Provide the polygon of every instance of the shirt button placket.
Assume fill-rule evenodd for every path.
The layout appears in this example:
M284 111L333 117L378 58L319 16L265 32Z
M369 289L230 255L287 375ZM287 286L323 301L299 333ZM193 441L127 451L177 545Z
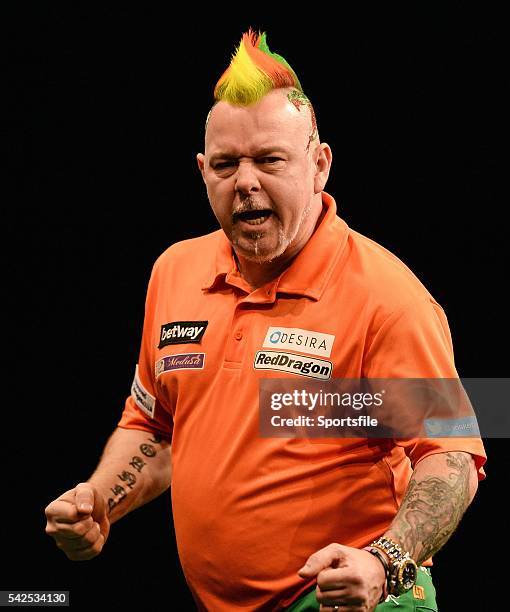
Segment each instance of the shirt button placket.
M234 311L230 328L228 334L225 338L226 344L225 360L232 367L233 364L238 364L233 367L241 367L244 359L244 353L246 349L246 343L249 336L249 325L246 319L247 313L243 312L242 308L237 304Z

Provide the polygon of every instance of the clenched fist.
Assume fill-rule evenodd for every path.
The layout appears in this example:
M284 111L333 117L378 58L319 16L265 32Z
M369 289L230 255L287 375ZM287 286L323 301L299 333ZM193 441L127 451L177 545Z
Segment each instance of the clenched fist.
M347 546L333 543L318 551L309 557L306 563L298 572L301 578L317 577L316 597L319 603L321 612L330 612L338 609L351 612L373 612L377 606L383 590L386 578L384 568L381 562L368 552Z
M62 549L69 559L78 561L91 559L100 553L109 534L110 524L106 511L104 499L94 486L89 483L80 483L74 488L66 492L47 506L45 512L47 520L46 533L55 539L57 546Z

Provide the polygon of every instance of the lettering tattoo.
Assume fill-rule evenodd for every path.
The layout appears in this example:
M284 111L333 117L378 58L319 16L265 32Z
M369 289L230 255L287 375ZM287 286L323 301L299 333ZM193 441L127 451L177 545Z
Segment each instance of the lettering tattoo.
M131 466L139 472L141 472L141 471L146 464L143 460L143 459L138 456L134 456L129 464Z
M125 498L127 494L124 488L121 485L117 484L109 490L117 497L112 498L111 496L108 500L108 513Z
M108 514L129 494L122 485L117 483L110 489L115 497L110 497L107 502L108 508ZM130 471L125 470L116 476L131 490L135 485L137 481L136 475ZM147 464L140 456L133 456L128 465L140 473ZM151 458L156 456L157 452L152 444L143 443L139 447L144 456ZM153 434L148 440L156 444L162 443L163 437L157 434Z
M140 444L140 449L143 454L148 457L153 457L157 454L155 449L153 445L149 444L142 444L141 446Z
M469 493L469 480L471 461L470 455L463 452L450 452L444 454L446 469L439 475L435 474L418 479L412 476L400 508L390 528L385 535L399 542L404 550L409 552L412 558L419 564L439 550L447 541L455 530L470 502Z
M136 477L132 472L124 471L120 474L118 474L118 476L122 481L126 482L127 486L131 489L132 489L136 482Z

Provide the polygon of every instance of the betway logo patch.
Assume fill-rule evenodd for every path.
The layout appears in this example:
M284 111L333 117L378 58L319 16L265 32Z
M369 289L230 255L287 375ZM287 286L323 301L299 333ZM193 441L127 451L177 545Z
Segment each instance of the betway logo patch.
M330 357L335 337L334 335L327 334L296 328L274 327L269 327L266 336L264 340L263 347L272 348L294 349L302 352L309 353L326 357Z
M311 358L296 354L273 351L258 351L255 356L254 363L254 368L262 370L273 370L296 374L323 380L329 379L331 376L333 365L330 361L315 358Z
M208 325L208 321L175 321L161 326L160 341L158 348L160 349L165 346L175 344L200 343L201 340Z

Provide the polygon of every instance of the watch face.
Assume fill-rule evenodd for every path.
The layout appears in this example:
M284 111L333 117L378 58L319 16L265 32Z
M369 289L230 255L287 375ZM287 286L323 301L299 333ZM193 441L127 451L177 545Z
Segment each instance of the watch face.
M408 590L412 588L416 581L417 577L417 566L414 561L410 560L406 560L401 568L399 578L403 589Z

